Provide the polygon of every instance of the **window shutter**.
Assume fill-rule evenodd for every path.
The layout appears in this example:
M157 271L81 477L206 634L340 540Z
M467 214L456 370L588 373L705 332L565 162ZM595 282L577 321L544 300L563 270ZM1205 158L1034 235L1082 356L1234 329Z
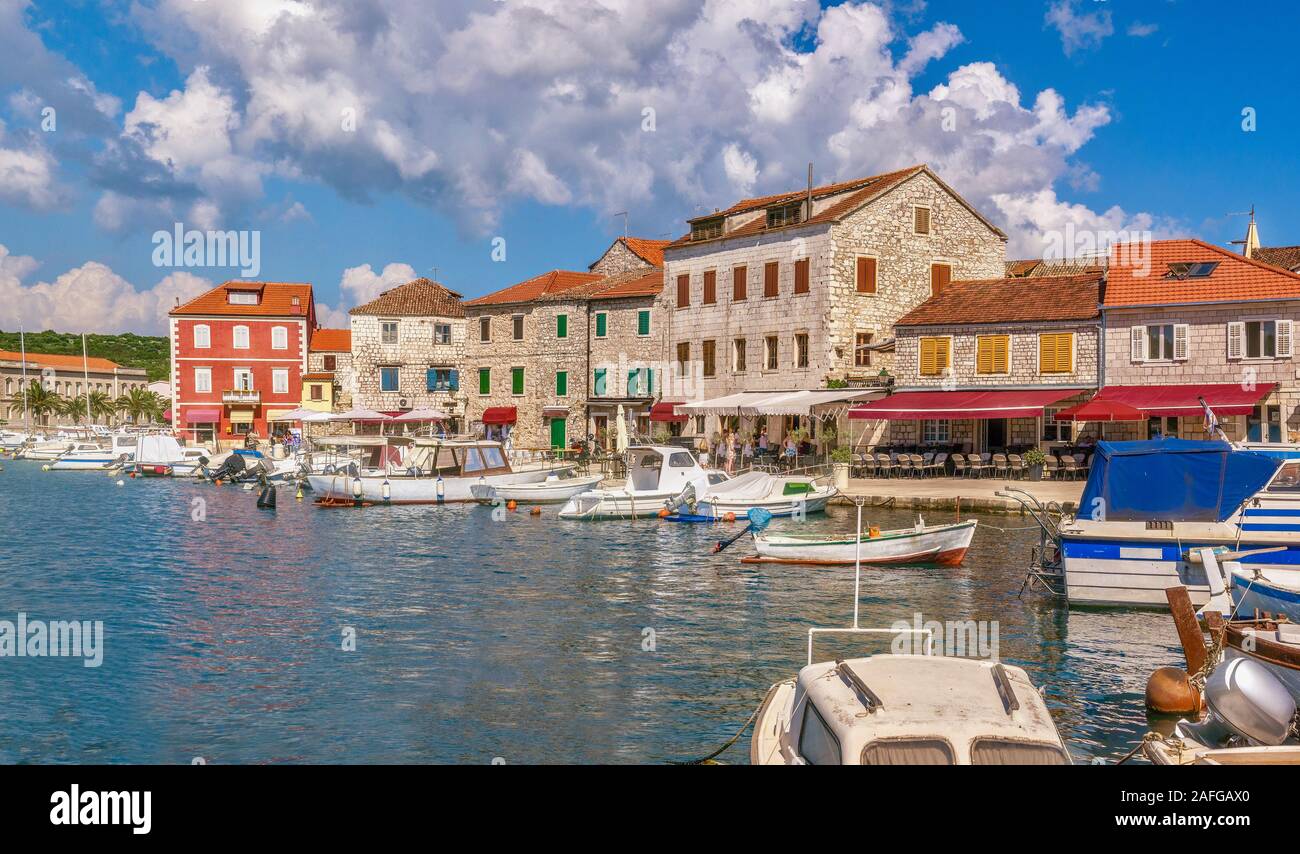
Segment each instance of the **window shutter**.
M556 396L567 396L567 371L558 371L556 375Z
M857 257L857 271L856 288L857 292L875 294L877 286L877 259L866 257Z
M943 289L947 287L951 280L951 265L942 263L936 263L931 265L931 296L939 294Z
M747 267L741 266L733 269L733 301L744 301L747 297Z
M606 390L606 369L596 369L594 375L594 382L593 384L595 396L605 396Z
M1188 357L1188 338L1189 326L1185 324L1176 324L1174 327L1174 360L1186 360Z
M646 396L653 396L654 392L654 377L652 368L645 368L646 376Z
M1227 359L1242 359L1244 338L1244 323L1240 322L1229 322L1227 325Z
M1009 372L1009 336L1003 336L995 337L994 356L994 373L1004 374Z
M795 271L794 293L799 294L808 293L810 288L809 277L809 259L801 259L795 262L794 273Z
M598 313L596 316L596 337L605 337L607 333L607 315L604 313Z
M457 369L450 370L449 379L449 390L455 392L459 390L459 373Z
M479 369L479 395L486 395L490 394L490 369Z
M637 385L638 387L638 371L635 369L630 369L627 375L627 387L626 396L631 397L638 396Z
M431 368L426 370L426 390L431 392L437 389L437 371Z
M930 209L925 207L916 207L914 210L914 230L916 234L930 234Z
M976 369L978 374L987 374L992 373L992 356L991 352L990 339L985 336L977 337Z
M945 338L937 339L936 364L936 373L942 373L947 371L951 364L950 355L951 339Z
M556 318L556 322L557 338L567 338L567 314L559 314Z
M641 310L638 314L638 334L642 336L646 336L650 334L650 310Z
M1039 373L1053 373L1057 372L1055 361L1056 349L1053 340L1054 336L1050 334L1039 334Z
M936 356L936 339L924 338L920 340L920 373L927 376L936 374L935 364Z
M1143 326L1135 326L1131 328L1131 361L1136 362L1141 362L1145 361L1146 342L1146 328Z
M779 266L778 262L770 262L765 265L764 272L764 297L775 297L779 295Z
M1290 358L1293 353L1293 321L1289 320L1278 320L1276 323L1276 349L1277 357L1282 358Z
M677 277L677 304L678 308L690 306L690 283L689 274L682 274Z
M710 270L703 273L703 293L702 304L712 304L716 302L716 271Z
M1058 373L1073 373L1073 353L1074 333L1062 333L1057 336L1057 351L1056 362Z

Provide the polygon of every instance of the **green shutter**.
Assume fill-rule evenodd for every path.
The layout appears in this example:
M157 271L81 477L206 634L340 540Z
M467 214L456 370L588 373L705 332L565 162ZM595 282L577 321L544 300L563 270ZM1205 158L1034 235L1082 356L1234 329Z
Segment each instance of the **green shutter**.
M596 369L594 373L594 381L593 385L594 395L598 397L605 396L606 384L606 369Z
M604 313L598 313L596 316L596 337L605 337L607 333L607 315Z
M556 395L562 397L567 395L567 371L558 371L556 375Z
M524 392L524 367L515 367L511 369L512 375L512 395L522 395Z
M646 388L645 392L646 396L654 396L653 368L646 368Z
M627 391L626 395L629 397L638 396L638 390L637 392L639 372L638 368L629 371L627 381Z
M556 324L557 338L567 338L567 314L558 314L556 318Z
M650 310L642 310L638 312L638 335L642 336L646 336L650 334Z
M490 373L490 368L479 368L479 395L489 395L491 390Z

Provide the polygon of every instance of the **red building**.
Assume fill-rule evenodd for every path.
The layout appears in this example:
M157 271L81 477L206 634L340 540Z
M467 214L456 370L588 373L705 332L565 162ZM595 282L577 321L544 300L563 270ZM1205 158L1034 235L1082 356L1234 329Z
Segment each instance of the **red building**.
M241 439L250 432L266 438L278 417L300 406L302 376L307 370L307 353L316 324L312 287L307 283L229 281L176 308L169 312L174 424L179 434L200 443Z

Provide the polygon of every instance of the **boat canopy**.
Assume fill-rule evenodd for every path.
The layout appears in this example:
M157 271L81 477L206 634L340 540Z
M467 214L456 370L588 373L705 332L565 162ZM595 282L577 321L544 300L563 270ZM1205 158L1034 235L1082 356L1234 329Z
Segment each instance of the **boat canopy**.
M1227 442L1165 438L1156 440L1124 442L1099 442L1080 504L1079 517L1111 521L1225 521L1241 504L1266 486L1282 462L1251 451L1236 450Z

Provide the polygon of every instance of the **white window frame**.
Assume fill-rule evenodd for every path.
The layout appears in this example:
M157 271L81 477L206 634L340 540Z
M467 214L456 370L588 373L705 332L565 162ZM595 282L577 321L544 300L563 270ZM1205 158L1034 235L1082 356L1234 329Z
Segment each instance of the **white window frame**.
M400 321L393 319L380 320L380 342L382 346L396 346L400 344ZM392 326L392 341L387 340L389 326Z
M194 390L195 394L212 393L212 369L208 367L194 369Z
M236 325L232 331L232 349L250 349L250 327L243 325ZM240 343L241 339L242 332L242 344Z
M433 344L443 346L452 344L452 326L448 323L434 323L433 328ZM445 341L441 340L444 336L442 335L445 330Z
M602 339L609 337L609 313L605 311L597 311L595 315L593 330L593 338ZM605 320L605 331L602 335L595 332L600 328L600 319L602 316Z
M942 443L951 441L951 421L947 419L923 419L921 430L921 442Z
M272 349L277 350L288 350L288 329L284 326L274 326L271 331Z
M272 374L272 394L289 394L289 373L288 369L273 369Z
M1227 359L1234 360L1260 362L1292 358L1294 332L1292 320L1273 317L1259 317L1246 317L1239 321L1226 323L1227 347ZM1271 355L1263 353L1262 339L1259 356L1248 356L1247 326L1251 323L1271 323L1275 326L1274 336L1275 352Z
M205 324L198 324L193 327L193 347L196 349L210 349L211 345L211 329L209 325Z
M811 366L811 347L812 345L810 333L806 330L803 330L794 332L792 338L794 354L794 370L808 370ZM801 335L805 341L805 355L806 364L800 365L799 341Z
M1189 325L1170 321L1168 322L1130 326L1130 360L1134 363L1170 364L1189 360ZM1172 337L1170 350L1172 358L1164 357L1163 353L1158 357L1150 357L1149 338L1149 329L1170 327Z
M253 370L247 367L240 367L232 369L232 390L245 390L250 391L255 390L255 376ZM241 376L247 376L247 386L242 385L240 381Z
M1059 420L1055 417L1057 413L1068 407L1056 406L1044 408L1041 436L1041 441L1050 442L1070 442L1074 439L1072 422ZM1054 431L1054 437L1047 437L1049 428ZM1062 434L1063 429L1067 435Z

